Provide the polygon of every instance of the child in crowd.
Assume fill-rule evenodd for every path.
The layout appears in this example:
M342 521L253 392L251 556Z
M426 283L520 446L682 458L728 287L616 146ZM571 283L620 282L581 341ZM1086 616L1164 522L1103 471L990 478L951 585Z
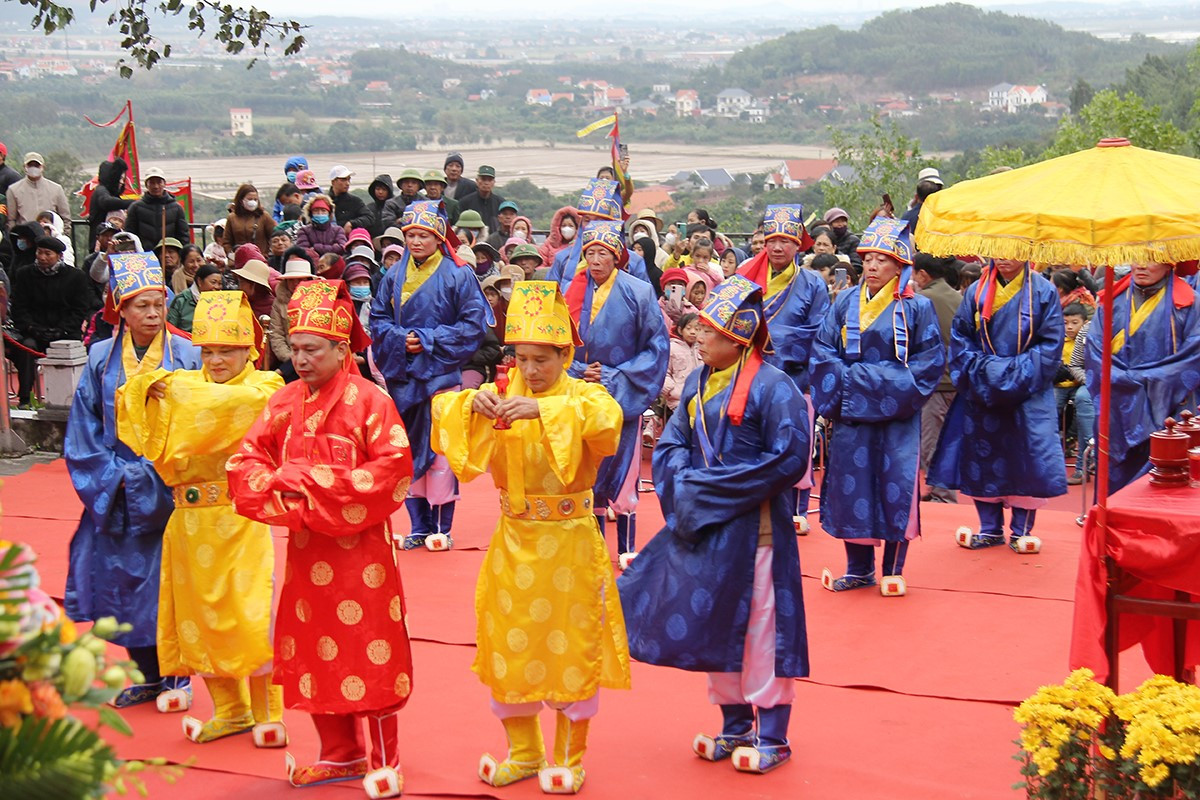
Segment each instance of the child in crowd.
M1065 429L1067 405L1073 400L1082 382L1075 379L1069 367L1074 349L1077 335L1088 317L1087 308L1080 303L1072 302L1063 309L1064 332L1064 343L1062 353L1062 363L1057 370L1054 383L1057 417L1060 431Z
M738 267L739 251L732 247L730 247L723 252L720 259L720 266L724 278L727 279L735 273Z
M666 408L664 419L668 419L678 406L686 379L701 363L697 342L700 326L699 316L695 313L684 313L672 330L670 343L669 366L661 395L661 399Z
M676 267L665 270L661 280L663 295L658 300L659 304L667 323L668 330L672 329L684 314L696 314L699 309L687 299L688 283L694 279L685 269Z

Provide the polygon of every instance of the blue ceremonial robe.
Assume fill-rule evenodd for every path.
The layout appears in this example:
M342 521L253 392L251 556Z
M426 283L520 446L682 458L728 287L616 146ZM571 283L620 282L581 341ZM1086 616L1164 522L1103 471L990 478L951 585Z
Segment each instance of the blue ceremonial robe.
M407 249L402 258L386 272L372 302L370 313L373 358L402 417L411 447L414 481L422 477L432 464L435 455L430 446L432 396L461 384L461 370L478 349L494 318L478 280L469 267L456 265L449 255L443 254L441 263L401 307L401 294L410 258ZM406 352L406 336L415 332L424 349L416 354Z
M577 272L582 256L579 246L581 239L577 236L574 246L562 250L556 254L546 279L556 281L559 285L560 290L565 296L569 287ZM623 269L633 276L651 285L643 257L632 250L628 250L628 265Z
M116 390L126 382L121 354L123 338L129 334L122 329L115 337L94 344L73 398L63 449L72 483L85 509L69 547L69 564L64 601L67 616L76 621L92 621L108 615L133 626L133 630L113 640L124 647L147 647L156 645L162 536L174 506L171 492L146 459L137 456L117 436L115 413ZM163 370L200 369L199 351L184 338L164 332Z
M976 325L978 305L974 288L965 297L951 323L950 376L958 392L949 410L927 478L931 485L958 489L971 496L985 498L1013 496L1044 498L1066 494L1067 485L1052 381L1061 362L1064 332L1060 301L1053 283L1027 267L1025 281L1018 295L994 312L991 323Z
M775 354L764 355L764 359L790 376L802 393L808 393L810 382L810 360L814 341L830 306L829 293L824 281L816 272L797 266L795 278L787 288L764 300L764 310Z
M570 377L581 378L591 362L603 364L601 382L622 408L623 424L619 446L615 454L604 459L599 468L595 488L595 507L604 508L617 496L633 460L641 452L641 416L660 394L665 379L669 357L669 339L655 293L649 284L619 270L614 273L614 285L594 322L590 321L595 284L588 276L578 327L583 346L575 348L574 361L568 368Z
M1110 432L1110 491L1116 491L1149 471L1149 442L1151 434L1162 427L1165 419L1183 410L1196 408L1195 392L1200 382L1200 313L1193 293L1185 306L1190 285L1182 288L1181 278L1160 290L1168 293L1131 337L1128 331L1134 290L1131 286L1115 296L1112 333L1125 332L1126 340L1121 350L1112 356L1112 373ZM1100 304L1088 331L1086 359L1087 388L1098 406L1100 397L1101 355L1106 305Z
M812 370L813 381L812 398L818 414L832 421L832 433L828 448L828 469L820 493L821 528L837 538L905 541L912 520L919 465L921 408L936 388L944 370L945 352L933 304L921 295L895 300L861 334L858 354L848 353L842 334L848 315L858 320L860 292L852 288L839 294L813 345ZM904 326L907 364L897 356L896 322Z
M702 405L705 424L717 457L706 463L700 432L695 430L687 408L698 393L701 375L710 372L707 367L694 371L686 380L678 412L669 420L653 454L654 481L661 503L666 525L645 547L618 582L632 656L643 662L703 672L737 672L742 671L763 505L768 503L776 622L775 676L806 677L810 671L798 549L792 518L791 488L805 474L810 441L807 404L789 377L765 362L752 382L742 425L732 425L722 414L733 387L724 388Z

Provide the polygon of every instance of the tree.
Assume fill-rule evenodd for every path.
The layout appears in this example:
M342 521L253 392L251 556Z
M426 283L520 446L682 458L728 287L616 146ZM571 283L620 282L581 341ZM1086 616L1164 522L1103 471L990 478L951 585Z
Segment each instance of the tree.
M203 34L214 25L214 37L230 55L242 53L247 45L266 54L273 40L284 46L283 55L295 55L307 43L301 32L306 27L293 20L277 19L253 6L243 7L215 0L88 0L91 12L103 5L113 9L108 18L108 25L117 27L123 37L119 44L137 66L150 70L161 59L170 57L172 48L153 34L151 27L151 14L174 18L186 12L188 29ZM69 27L75 20L75 10L52 0L18 0L23 5L29 6L35 11L30 29L50 35L59 29ZM118 62L121 77L132 77L133 69L123 56Z
M1158 105L1147 107L1141 98L1131 93L1123 96L1112 90L1100 91L1076 116L1061 121L1053 143L1042 155L1042 159L1052 158L1092 147L1102 138L1123 137L1138 147L1177 154L1187 145L1187 139L1175 124L1165 119Z
M1069 95L1069 106L1071 114L1079 114L1082 110L1095 97L1095 92L1091 85L1085 80L1081 78L1076 81L1071 89Z
M843 178L828 181L823 196L827 205L840 207L847 211L853 225L864 227L868 222L872 211L881 205L883 193L890 193L898 211L902 210L915 185L917 172L934 162L921 156L919 140L902 135L894 120L885 125L877 114L871 118L867 131L855 135L834 127L829 128L837 163Z

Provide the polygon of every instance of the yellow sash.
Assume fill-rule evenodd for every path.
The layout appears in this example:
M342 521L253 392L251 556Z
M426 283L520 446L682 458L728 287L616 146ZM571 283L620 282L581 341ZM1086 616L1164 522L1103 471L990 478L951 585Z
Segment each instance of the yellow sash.
M1166 293L1165 286L1152 296L1148 298L1137 308L1132 310L1129 326L1129 336L1133 336L1159 305ZM1126 330L1120 330L1114 334L1111 344L1111 351L1114 355L1121 350L1126 342ZM1127 291L1131 292L1135 291L1132 284Z
M401 304L406 303L412 294L416 292L436 270L442 260L442 252L438 249L420 267L411 261L406 272L405 279L402 289Z
M898 278L893 278L872 297L868 298L868 290L865 282L860 285L859 312L859 331L865 331L884 313L894 300L894 296L898 282ZM842 342L845 347L847 334L845 325L842 329Z
M711 373L705 385L702 395L702 401L707 402L729 385L736 370L737 363L727 368ZM688 408L689 419L694 419L696 411L696 396L689 401Z
M124 332L122 347L122 362L126 381L133 377L156 370L161 366L164 353L164 332L160 331L151 342L143 357L139 361L134 347L133 338L129 331Z
M596 318L609 296L615 283L618 270L614 269L607 280L602 284L594 288L591 307L590 318L590 322L594 322Z
M776 274L772 272L769 277L765 297L764 299L769 299L782 291L786 290L795 277L797 268L794 262L783 270Z

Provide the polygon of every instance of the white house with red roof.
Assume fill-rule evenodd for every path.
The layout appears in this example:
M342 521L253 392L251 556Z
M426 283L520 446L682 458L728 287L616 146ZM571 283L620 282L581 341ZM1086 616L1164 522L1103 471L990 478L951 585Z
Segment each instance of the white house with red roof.
M990 110L1001 110L1010 113L1015 113L1025 107L1035 104L1041 104L1047 102L1048 96L1044 86L1026 85L1017 85L1002 83L989 88L987 107Z

